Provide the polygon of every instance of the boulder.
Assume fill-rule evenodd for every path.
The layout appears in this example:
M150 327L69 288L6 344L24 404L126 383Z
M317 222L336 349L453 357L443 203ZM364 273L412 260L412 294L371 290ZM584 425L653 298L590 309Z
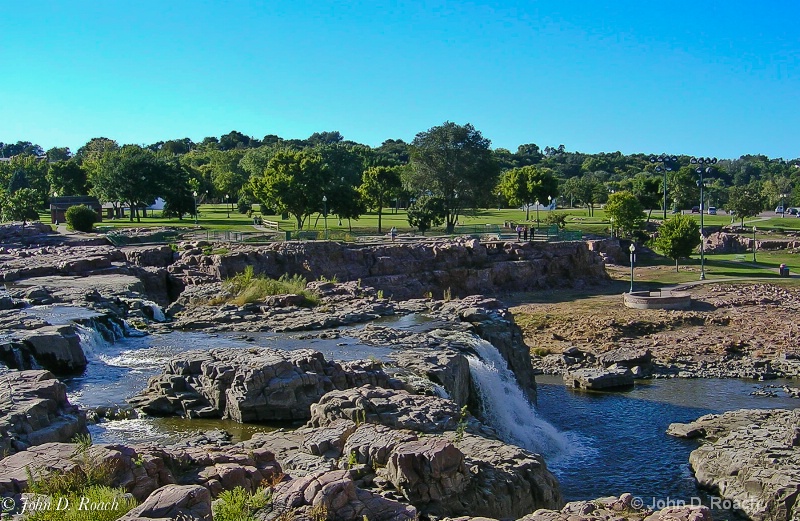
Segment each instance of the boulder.
M460 419L460 410L453 401L431 396L413 395L405 391L387 389L369 385L362 387L330 392L325 395L316 403L311 406L311 418L308 425L315 427L324 427L343 417L357 423L369 423L385 425L395 429L405 429L427 433L441 433L447 430L455 430Z
M311 517L311 513L315 511L321 515L326 514L324 518L333 521L346 521L366 519L373 521L398 521L418 519L415 507L391 500L369 491L357 487L351 471L347 470L325 471L279 484L275 489L273 500L273 509L280 511L294 511L295 516L300 515Z
M653 360L653 356L650 349L621 348L616 350L610 351L602 354L597 357L597 361L605 367L617 366L631 369L635 367L649 366Z
M468 402L471 390L471 375L468 361L464 355L456 351L448 349L436 349L413 348L401 350L390 355L392 362L397 366L411 371L415 374L423 377L424 381L442 386L447 392L448 397L462 406Z
M142 504L128 512L125 516L121 517L119 521L159 520L206 521L212 521L211 508L211 496L207 488L197 485L165 485L152 493Z
M79 338L74 327L70 325L46 326L22 335L21 340L30 347L31 352L40 365L58 374L66 374L80 372L84 370L87 364L87 359L81 347Z
M400 443L393 448L386 469L382 473L394 486L407 499L425 514L444 515L454 512L461 513L462 499L460 495L466 488L469 482L463 453L450 441L440 438L425 438L418 440Z
M309 350L285 351L266 348L245 349L217 349L210 351L190 351L172 359L162 374L150 379L147 389L129 401L134 406L149 414L158 415L177 414L192 418L197 417L225 418L241 422L309 419L310 407L329 391L367 384L388 385L388 378L376 362L349 362L341 364L326 361L321 353Z
M56 379L49 371L39 370L10 371L0 375L4 389L1 391L0 406L2 413L0 417L0 451L4 454L12 454L36 445L52 442L66 442L78 434L87 434L85 413L76 406L70 404L67 398L66 386Z
M567 387L578 389L593 390L608 390L628 388L634 386L634 378L633 374L630 370L622 368L602 369L596 369L587 368L583 369L579 369L564 373L563 379Z

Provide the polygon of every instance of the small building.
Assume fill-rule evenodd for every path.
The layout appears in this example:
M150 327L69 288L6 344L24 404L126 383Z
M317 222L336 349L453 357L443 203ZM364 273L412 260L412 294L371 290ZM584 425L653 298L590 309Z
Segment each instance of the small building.
M103 217L102 212L102 208L97 198L88 196L66 196L64 197L52 197L50 201L51 223L61 223L65 222L65 214L68 208L74 206L83 205L87 206L96 212L98 222L102 221Z

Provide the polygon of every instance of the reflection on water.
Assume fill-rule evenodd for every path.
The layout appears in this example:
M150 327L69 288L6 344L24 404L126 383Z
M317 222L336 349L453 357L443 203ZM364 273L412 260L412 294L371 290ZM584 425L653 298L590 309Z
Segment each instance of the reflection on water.
M121 420L110 421L89 427L94 443L155 443L170 444L185 441L187 437L195 433L217 429L221 429L232 435L231 441L235 443L248 440L255 434L262 432L270 432L280 428L292 428L296 426L288 423L256 424L244 424L229 420L195 419L191 420L182 418L172 417L168 418L156 418Z
M551 462L550 467L559 479L565 498L569 501L594 498L630 492L645 499L666 497L690 501L692 497L704 497L697 489L688 460L689 453L697 446L697 442L667 436L665 432L670 423L691 421L705 414L745 408L795 408L800 406L800 399L753 397L748 394L758 386L758 382L732 379L675 379L638 382L634 389L620 393L577 392L564 386L560 377L538 376L538 409L543 417L568 435L577 436L583 446L580 453L563 461ZM784 381L769 382L781 385Z

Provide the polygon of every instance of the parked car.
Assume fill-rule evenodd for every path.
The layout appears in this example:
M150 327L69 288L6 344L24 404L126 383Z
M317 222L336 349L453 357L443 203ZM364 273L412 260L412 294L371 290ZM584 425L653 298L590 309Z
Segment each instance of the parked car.
M700 207L698 206L693 206L691 209L691 213L700 213Z
M793 207L788 209L788 213L791 215L796 215L800 214L800 209L795 207Z
M712 206L708 208L708 215L717 215L717 208Z
M784 207L782 206L778 206L777 208L776 206L775 213L778 214L783 214L784 212Z

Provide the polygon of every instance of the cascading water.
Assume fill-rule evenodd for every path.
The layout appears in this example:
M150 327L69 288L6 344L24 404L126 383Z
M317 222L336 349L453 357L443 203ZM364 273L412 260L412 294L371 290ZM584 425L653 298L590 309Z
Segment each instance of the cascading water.
M468 343L479 356L467 355L473 381L481 396L483 417L498 433L501 439L550 458L566 456L570 451L570 440L549 423L538 416L536 409L528 400L502 355L491 343L471 335Z
M151 310L154 321L159 322L164 322L167 320L165 315L161 307L154 302L147 300L143 300L142 304L147 307Z
M98 360L111 343L107 341L103 334L97 329L79 324L75 324L76 332L80 340L81 347L87 359L92 360Z

